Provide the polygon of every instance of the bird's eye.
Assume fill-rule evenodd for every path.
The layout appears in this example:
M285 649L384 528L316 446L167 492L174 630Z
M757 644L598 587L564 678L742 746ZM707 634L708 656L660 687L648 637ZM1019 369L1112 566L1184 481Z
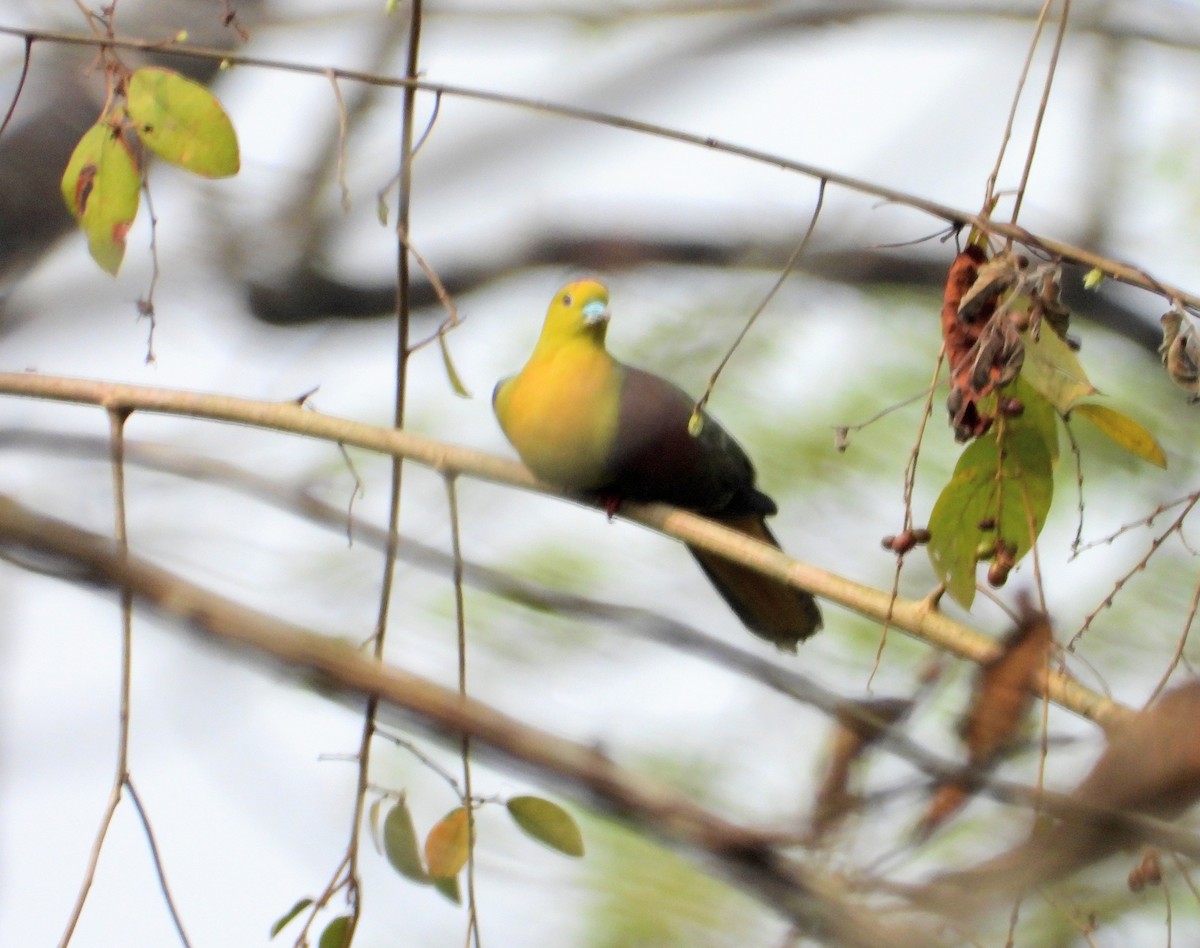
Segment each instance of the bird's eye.
M570 307L572 304L572 297L568 294L564 294L561 301L563 306Z

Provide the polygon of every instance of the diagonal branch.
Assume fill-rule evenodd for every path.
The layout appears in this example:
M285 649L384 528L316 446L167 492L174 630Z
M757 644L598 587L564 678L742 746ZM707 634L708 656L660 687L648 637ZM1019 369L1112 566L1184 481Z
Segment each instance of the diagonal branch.
M240 649L281 664L306 680L316 679L337 693L390 706L419 728L442 735L466 735L506 760L560 784L596 807L712 864L721 875L763 901L803 930L840 946L930 944L929 935L882 923L860 905L852 905L841 887L778 852L773 836L736 824L699 806L672 789L617 766L601 752L529 726L478 701L374 659L343 642L256 611L216 595L142 559L122 553L110 539L37 514L6 498L0 498L0 544L67 562L71 579L120 590L160 613L179 620L222 646Z
M294 402L267 402L192 392L23 373L0 373L0 393L99 406L111 411L144 411L241 424L311 437L403 457L446 474L460 474L579 502L587 502L540 482L516 462L392 428L374 426L309 411ZM978 664L993 660L1000 651L996 641L942 614L927 600L895 599L889 594L807 564L698 515L665 505L626 503L619 513L623 518L743 564L881 623L889 616L892 625L939 648ZM1107 728L1128 713L1119 705L1060 672L1049 672L1041 685L1052 701Z

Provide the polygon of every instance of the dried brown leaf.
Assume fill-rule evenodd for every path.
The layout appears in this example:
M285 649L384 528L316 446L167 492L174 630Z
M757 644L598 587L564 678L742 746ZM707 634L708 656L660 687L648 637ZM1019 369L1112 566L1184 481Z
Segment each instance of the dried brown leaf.
M966 804L974 792L973 779L986 773L1014 742L1032 702L1038 674L1044 669L1052 639L1052 631L1048 616L1032 608L1026 597L1019 602L1020 619L1003 644L1001 654L982 668L977 678L971 704L959 727L967 752L968 771L963 777L944 780L936 786L917 831L918 837L923 839L930 835Z
M1088 776L1072 795L1091 806L1120 811L1132 811L1172 820L1200 799L1200 727L1200 681L1193 681L1167 692L1153 705L1139 713L1113 734L1108 747Z
M816 842L837 826L856 806L859 798L850 788L853 765L889 726L903 719L913 707L913 701L906 699L876 699L868 701L848 702L837 711L830 738L825 769L815 800L810 829L811 839Z
M973 868L940 876L929 889L934 898L966 899L959 909L979 909L988 901L1000 901L1026 889L1052 882L1074 873L1118 851L1139 844L1138 832L1120 818L1129 815L1174 820L1200 799L1200 730L1195 725L1200 716L1200 681L1192 681L1165 694L1158 702L1136 715L1111 735L1109 745L1089 774L1070 795L1067 807L1056 807L1057 821L1008 851Z
M966 745L968 760L974 770L988 768L1014 741L1033 699L1033 687L1044 668L1052 641L1052 629L1047 615L1033 609L1027 600L1022 599L1020 620L1003 644L1001 654L982 668L977 680L971 705L960 727L960 733Z
M928 837L963 807L974 793L963 781L946 781L938 785L933 792L917 830L917 837L922 840Z

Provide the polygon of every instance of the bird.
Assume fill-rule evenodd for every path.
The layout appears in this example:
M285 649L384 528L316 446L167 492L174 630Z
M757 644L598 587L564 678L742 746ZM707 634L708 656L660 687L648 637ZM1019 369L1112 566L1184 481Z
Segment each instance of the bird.
M558 488L602 499L611 514L622 501L663 502L699 513L780 550L764 519L778 511L774 501L756 487L756 472L744 449L705 411L693 422L695 403L683 390L662 377L618 361L606 349L606 334L611 315L607 288L595 279L567 283L554 295L533 352L519 373L500 380L493 391L493 408L501 428L527 468L540 479ZM813 596L717 555L689 546L690 551L720 594L750 631L790 652L822 626L821 614Z

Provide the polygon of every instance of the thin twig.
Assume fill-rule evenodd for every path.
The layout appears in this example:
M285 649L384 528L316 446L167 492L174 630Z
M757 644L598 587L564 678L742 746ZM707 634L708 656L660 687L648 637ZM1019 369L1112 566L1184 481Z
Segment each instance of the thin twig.
M189 946L190 942L183 927L182 920L171 892L166 876L161 854L148 815L134 784L131 775L126 774L125 785L146 837L161 892L180 941L182 945Z
M69 944L81 915L93 882L101 851L128 777L128 755L132 665L131 653L132 637L132 590L122 587L119 598L121 622L117 747L114 776L105 810L95 837L83 880L65 930L60 946ZM123 558L129 555L125 510L123 429L129 412L119 409L110 409L108 415L110 434L110 461L113 490L114 514L114 535L119 553Z
M1177 641L1175 650L1167 667L1156 686L1145 703L1147 707L1155 701L1165 688L1168 682L1183 658L1185 648L1200 602L1200 583L1197 582L1183 630Z
M984 203L981 213L985 215L990 214L997 200L995 189L1008 145L1010 141L1020 100L1032 65L1033 58L1043 30L1049 7L1053 0L1044 0L1041 10L1036 20L1034 34L1029 45L1020 75L1017 81L995 163L986 183Z
M341 205L343 212L349 213L351 206L350 192L345 175L345 163L348 134L348 114L337 77L333 70L326 70L325 73L332 87L338 116L338 135L336 147L335 174L341 193Z
M785 263L777 278L765 296L749 317L710 377L703 393L693 408L693 415L697 417L707 404L720 375L732 356L761 314L777 294L792 272L808 245L813 234L823 206L826 187L826 179L821 179L819 183L817 199L805 233Z
M1047 73L1033 128L1024 166L1014 202L1010 223L1016 225L1025 195L1052 86L1057 70L1058 61L1070 12L1070 0L1062 0L1062 13L1050 61L1047 67Z
M932 402L945 357L944 344L939 351L930 385L925 391L917 396L924 395L926 399L919 423L916 437L905 468L903 492L904 511L903 530L909 530L913 527L912 506L919 457L925 431L932 412ZM867 680L867 688L871 686L881 663L893 617L893 607L899 596L899 590L905 555L897 554L888 608L882 624L872 669ZM867 424L876 419L872 418L863 424ZM913 399L901 403L906 404Z
M467 647L463 585L463 565L458 501L455 475L445 475L444 480L447 496L453 566L453 583L455 610L458 692L463 698L467 698ZM481 948L481 940L475 886L475 819L472 783L470 736L464 732L461 737L460 750L462 769L462 804L467 815L468 839L466 871L468 924L466 944Z
M1075 465L1076 478L1077 514L1077 523L1076 532L1070 545L1071 554L1068 561L1072 561L1081 553L1085 511L1084 500L1084 482L1082 452L1073 431L1069 414L1062 417Z
M1186 504L1183 510L1167 529L1154 538L1146 554L1129 570L1117 580L1112 589L1097 607L1085 617L1084 622L1068 643L1067 650L1074 651L1078 642L1086 632L1100 612L1111 606L1115 598L1134 575L1145 569L1151 559L1167 538L1176 533L1181 533L1183 524L1190 513L1200 499L1200 493L1196 493Z
M835 446L839 452L845 451L849 446L849 433L863 430L893 412L901 409L923 398L927 398L935 388L931 386L879 410L861 422L832 426L835 433ZM928 413L929 406L925 409Z
M157 325L154 296L160 276L160 263L158 253L157 236L158 220L154 207L148 179L143 168L142 175L142 190L145 197L150 230L149 247L151 262L151 276L146 295L137 301L137 308L140 316L148 319L149 323L146 347L145 364L149 365L155 363L154 342Z
M359 864L360 836L368 789L371 748L377 719L378 699L372 695L366 706L360 743L358 775L348 851L347 877L351 901L351 935L358 923L361 911ZM372 640L372 651L376 661L382 661L395 576L404 457L392 456L388 524L388 542L384 553L376 623ZM397 328L393 424L396 429L404 428L407 381L409 333L409 252L403 242L398 240L397 256L396 324ZM402 94L400 156L402 173L401 178L397 226L407 233L411 195L411 158L413 135L413 109L416 89L408 84ZM412 0L405 76L411 80L417 76L422 17L422 0Z
M20 99L29 72L31 61L31 53L34 40L27 35L24 39L24 49L22 65L17 84L11 101L3 120L0 124L0 136L7 129Z
M464 794L456 777L412 741L380 724L376 729L377 736L405 750L417 759L420 763L446 782L457 797L462 798Z
M1175 507L1190 503L1194 504L1200 496L1200 492L1195 492L1157 505L1151 513L1134 521L1122 525L1115 531L1105 536L1082 545L1079 550L1072 558L1086 551L1100 546L1111 545L1124 534L1138 528L1152 525L1155 519L1163 513Z

